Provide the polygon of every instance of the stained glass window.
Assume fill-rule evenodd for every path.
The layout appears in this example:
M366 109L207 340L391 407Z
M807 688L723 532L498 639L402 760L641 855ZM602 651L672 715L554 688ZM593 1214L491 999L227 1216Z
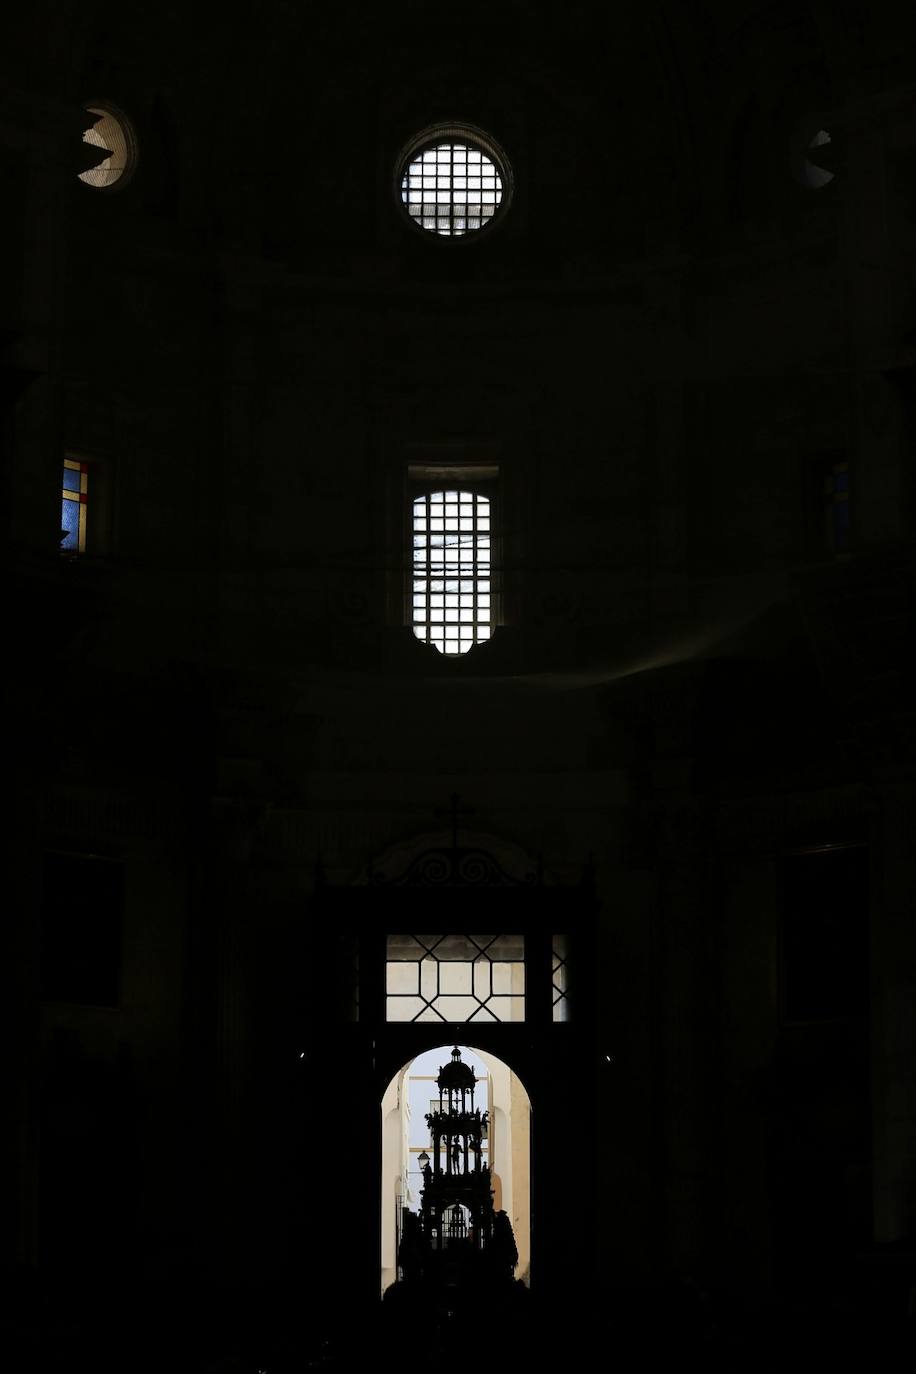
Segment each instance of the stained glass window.
M446 654L455 655L467 652L476 642L491 638L493 624L491 566L491 504L489 498L469 491L447 490L420 495L412 502L413 550L412 617L415 636Z
M78 460L66 458L63 465L61 527L61 550L67 552L83 554L86 550L86 542L89 494L89 464Z
M418 1021L462 1022L467 1021L510 1022L525 1020L525 985L524 938L519 935L392 935L388 937L386 979L386 1018L389 1022Z

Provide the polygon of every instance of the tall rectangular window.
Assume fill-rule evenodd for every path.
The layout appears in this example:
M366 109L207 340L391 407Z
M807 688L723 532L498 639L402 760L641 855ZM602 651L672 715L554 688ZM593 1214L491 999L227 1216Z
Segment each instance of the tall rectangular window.
M412 621L415 636L449 656L466 653L475 643L490 639L493 629L493 592L491 559L492 519L490 498L473 489L455 487L421 494L412 500L413 565L412 570Z
M569 1020L568 981L568 941L565 933L552 936L552 1019L554 1023L564 1023Z
M89 485L90 465L86 462L66 457L63 462L61 524L61 551L71 553L86 553L89 503Z

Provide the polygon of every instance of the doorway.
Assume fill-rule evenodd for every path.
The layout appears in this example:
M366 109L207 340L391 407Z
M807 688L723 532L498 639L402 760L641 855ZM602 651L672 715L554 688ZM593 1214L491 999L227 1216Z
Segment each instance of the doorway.
M388 1083L381 1100L381 1264L380 1285L382 1294L398 1277L397 1255L399 1238L406 1212L419 1213L423 1182L421 1156L433 1149L426 1117L438 1100L436 1081L442 1066L450 1062L455 1045L443 1044L426 1050L404 1064ZM515 1277L528 1284L531 1266L530 1097L521 1079L507 1063L492 1052L458 1042L462 1061L474 1070L477 1105L487 1112L487 1131L482 1145L483 1161L491 1171L494 1210L507 1212L519 1254Z

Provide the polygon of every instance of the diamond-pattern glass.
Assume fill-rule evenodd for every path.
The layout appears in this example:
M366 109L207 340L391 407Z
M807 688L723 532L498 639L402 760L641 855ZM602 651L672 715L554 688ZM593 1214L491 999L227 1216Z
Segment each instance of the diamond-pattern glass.
M389 1022L412 1021L463 1022L476 1020L512 1022L525 1020L524 937L516 935L434 936L393 935L388 937L386 980L386 1018Z
M568 990L567 939L566 935L554 935L552 939L552 1019L554 1023L562 1023L569 1020Z

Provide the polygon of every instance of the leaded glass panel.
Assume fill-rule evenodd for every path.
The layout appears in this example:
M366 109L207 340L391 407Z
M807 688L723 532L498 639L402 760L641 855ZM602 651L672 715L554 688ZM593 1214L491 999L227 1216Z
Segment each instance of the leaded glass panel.
M62 480L61 545L62 552L84 553L86 549L86 539L89 496L88 492L89 464L69 458L64 460Z
M567 940L566 935L554 935L552 941L552 1018L554 1023L562 1023L569 1020L568 987Z
M435 1021L458 1022L480 1020L506 1022L525 1020L525 987L524 936L518 935L389 935L388 940L386 978L386 1020L391 1021Z

